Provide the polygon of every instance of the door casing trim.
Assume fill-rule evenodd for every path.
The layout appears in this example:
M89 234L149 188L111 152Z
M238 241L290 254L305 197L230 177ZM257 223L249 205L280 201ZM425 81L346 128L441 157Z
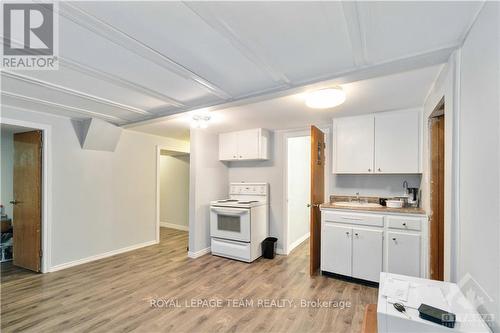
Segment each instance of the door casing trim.
M50 272L52 260L52 221L51 217L52 199L52 177L51 160L52 162L51 149L52 145L51 136L52 126L45 124L1 117L0 124L4 124L25 127L37 130L41 130L43 139L42 152L42 201L41 205L42 209L41 227L42 231L41 241L42 247L41 270L42 273Z

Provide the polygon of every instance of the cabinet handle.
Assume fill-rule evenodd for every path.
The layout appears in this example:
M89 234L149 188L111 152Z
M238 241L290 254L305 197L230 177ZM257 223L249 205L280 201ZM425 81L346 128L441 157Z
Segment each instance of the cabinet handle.
M354 234L356 235L354 236L359 237L359 234L357 233Z
M351 233L347 232L346 231L346 235L349 235Z
M403 222L402 225L406 227L407 224L405 223L407 222Z
M242 158L241 154L239 157Z
M378 168L378 171L381 172L381 168Z
M368 168L368 172L371 172L371 168Z
M398 240L396 238L392 238L393 242L394 241Z
M235 156L234 154L233 158L237 158L236 154Z
M341 218L348 220L353 220L358 221L362 220L362 218L350 217L344 217L344 216Z

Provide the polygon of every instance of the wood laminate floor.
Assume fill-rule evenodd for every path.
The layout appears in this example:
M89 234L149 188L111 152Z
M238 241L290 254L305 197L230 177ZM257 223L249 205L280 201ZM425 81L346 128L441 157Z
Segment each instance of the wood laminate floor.
M370 303L376 303L377 289L324 276L310 278L308 274L308 243L304 242L288 256L278 256L273 260L260 259L251 264L244 263L208 255L195 259L186 258L187 232L161 228L161 240L159 244L49 274L33 274L21 269L13 268L10 264L2 265L1 288L1 332L27 331L34 332L287 332L360 332L365 306ZM331 307L301 307L308 301L312 302L331 301ZM351 307L335 308L335 301L351 302ZM151 301L156 301L158 308L151 305Z

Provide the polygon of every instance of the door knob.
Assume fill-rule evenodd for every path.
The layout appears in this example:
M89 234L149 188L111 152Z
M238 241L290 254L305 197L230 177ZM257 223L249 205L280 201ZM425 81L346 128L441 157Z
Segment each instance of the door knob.
M14 200L12 201L9 202L9 203L14 205L18 205L16 204L20 203L20 201Z

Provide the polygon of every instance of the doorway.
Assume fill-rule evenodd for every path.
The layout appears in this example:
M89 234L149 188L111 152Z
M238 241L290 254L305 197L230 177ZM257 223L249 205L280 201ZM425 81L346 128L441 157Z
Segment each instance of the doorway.
M166 243L171 248L175 248L179 251L187 252L189 224L189 186L190 164L190 156L188 152L165 149L159 148L158 161L158 237L157 239L159 243Z
M441 100L436 108L429 118L430 142L430 206L431 210L430 215L430 278L436 280L444 280L444 231L445 171L445 107L444 100Z
M38 272L42 271L42 207L44 150L43 141L44 135L42 130L14 125L0 124L1 136L1 232L0 259L2 263L2 272L17 274L23 269Z
M300 244L309 238L310 232L309 228L310 214L310 210L308 206L310 198L310 162L311 152L310 154L311 139L310 135L300 135L286 138L286 142L287 170L286 174L287 190L286 196L287 222L287 243L285 247L288 254Z

